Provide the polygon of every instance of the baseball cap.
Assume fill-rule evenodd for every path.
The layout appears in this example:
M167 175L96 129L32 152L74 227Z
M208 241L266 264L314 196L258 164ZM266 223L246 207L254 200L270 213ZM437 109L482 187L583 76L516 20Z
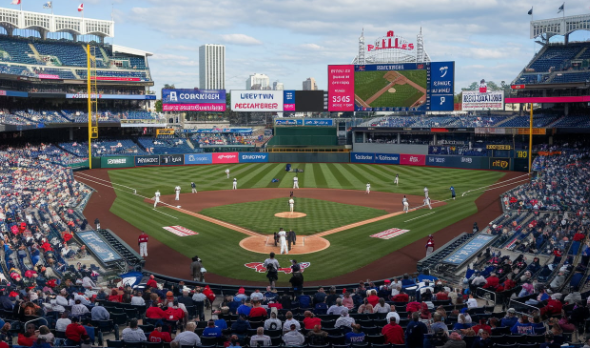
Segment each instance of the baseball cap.
M511 308L506 312L514 314L516 313L516 310L513 308Z

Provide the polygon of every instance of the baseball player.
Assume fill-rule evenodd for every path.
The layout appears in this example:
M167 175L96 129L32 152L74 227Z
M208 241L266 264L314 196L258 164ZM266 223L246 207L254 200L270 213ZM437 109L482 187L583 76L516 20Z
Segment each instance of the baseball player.
M431 201L429 197L428 197L424 199L424 205L428 206L430 210L432 210L431 203Z
M232 190L237 190L237 179L235 178L234 177L233 182Z
M396 174L396 176L394 180L394 184L397 185L399 184L399 174Z
M288 247L286 239L287 234L285 230L282 228L281 227L278 233L280 248L280 254L288 254Z
M294 204L295 202L293 198L290 198L288 202L289 204L290 209L290 213L293 213L294 211Z
M154 208L154 210L159 202L160 198L160 193L158 189L155 193L155 197Z
M230 177L230 172L229 168L225 170L225 172L228 180Z
M138 238L138 243L140 251L140 256L143 257L145 256L146 258L148 255L147 250L147 246L149 239L150 238L146 235L144 231L142 231L142 232Z
M191 189L193 194L196 193L197 193L196 184L193 182L191 182Z
M424 187L424 190L425 198L428 198L429 194L428 196L428 188L426 187Z
M298 177L296 175L293 179L293 189L299 189L298 181Z
M370 192L370 183L367 183L366 186L366 194L369 194Z
M428 256L433 253L434 249L434 245L433 236L431 235L429 235L429 238L426 245L426 256Z
M176 195L175 200L177 201L179 200L179 196L181 191L181 187L177 185L175 188L175 191Z
M450 188L452 196L452 199L455 200L456 196L455 190L453 186L450 187Z
M403 207L403 211L406 213L408 213L409 207L409 203L405 195L404 196L402 200Z

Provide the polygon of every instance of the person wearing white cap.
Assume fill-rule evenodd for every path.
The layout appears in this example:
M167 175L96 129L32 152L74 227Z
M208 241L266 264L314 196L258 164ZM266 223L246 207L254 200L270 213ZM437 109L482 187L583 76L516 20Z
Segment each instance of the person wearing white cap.
M348 308L345 307L340 311L341 315L336 321L334 325L335 329L343 326L346 327L350 328L352 324L355 324L355 319L349 316L348 313Z
M225 172L228 180L230 177L230 169L229 168L225 170Z
M234 177L233 182L232 190L237 190L237 178L235 178Z

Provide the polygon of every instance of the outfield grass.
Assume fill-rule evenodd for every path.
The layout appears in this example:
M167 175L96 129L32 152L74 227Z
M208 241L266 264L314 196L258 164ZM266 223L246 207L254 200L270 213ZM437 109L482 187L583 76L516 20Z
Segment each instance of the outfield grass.
M424 94L419 91L410 85L406 84L407 85L396 85L392 88L395 88L396 92L394 93L385 92L370 104L371 107L410 107Z
M405 194L422 195L424 186L428 186L430 195L434 200L450 199L449 186L454 185L458 198L444 206L436 207L433 214L406 222L406 220L431 213L425 209L326 236L331 243L330 248L318 253L298 256L298 261L312 263L305 273L306 280L319 280L335 277L359 268L415 241L472 215L477 211L474 201L479 196L474 193L461 198L461 193L467 190L489 185L501 178L505 173L486 171L474 171L444 168L350 164L292 164L305 171L299 177L300 187L314 188L355 189L363 192L367 181L371 182L371 189L375 191L396 192ZM167 208L157 209L166 215L154 212L151 205L144 203L142 198L129 193L129 189L115 188L118 196L110 211L190 258L197 254L204 260L204 265L210 272L237 279L266 281L265 276L243 266L247 262L264 261L265 255L250 252L238 247L245 235ZM291 187L293 174L284 171L284 164L244 164L172 167L153 167L108 171L112 182L135 188L139 194L152 197L157 188L164 194L172 194L174 186L180 184L186 192L190 192L189 183L195 180L200 190L226 190L231 188L231 183L226 178L224 170L230 168L232 178L237 176L241 188ZM410 233L388 240L369 238L370 235L392 228L410 229ZM180 225L198 232L197 236L179 237L162 229L162 226ZM280 274L279 279L281 285L287 285L289 276ZM281 256L277 258L283 266L288 264L289 256ZM400 175L400 187L392 185L396 172ZM271 183L272 178L280 178L278 185ZM383 265L391 268L392 275L396 273L393 265Z
M235 204L215 207L203 210L199 213L264 234L272 234L279 231L282 226L286 231L293 230L299 235L308 235L329 230L338 227L388 214L386 211L370 208L308 198L295 198L296 211L308 214L302 218L290 219L275 217L274 213L285 212L289 210L287 197L269 200Z
M420 86L426 89L427 87L427 78L426 70L402 70L400 71L396 71L399 73L415 83Z
M364 100L368 99L380 90L389 84L390 82L383 77L388 71L361 71L359 72L355 72L355 87L354 85L355 94Z

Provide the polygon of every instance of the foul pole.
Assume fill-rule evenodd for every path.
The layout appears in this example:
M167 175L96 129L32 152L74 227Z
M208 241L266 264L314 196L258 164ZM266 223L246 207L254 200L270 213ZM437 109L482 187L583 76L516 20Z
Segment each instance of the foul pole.
M88 43L86 47L87 59L87 93L88 115L88 155L89 169L92 169L92 152L91 148L92 130L92 113L91 90L91 76L90 71L91 65L90 50L90 46Z
M532 153L533 133L533 103L531 103L530 106L530 116L529 135L529 150L528 154L529 162L528 168L529 166L529 173L531 172L532 160Z

